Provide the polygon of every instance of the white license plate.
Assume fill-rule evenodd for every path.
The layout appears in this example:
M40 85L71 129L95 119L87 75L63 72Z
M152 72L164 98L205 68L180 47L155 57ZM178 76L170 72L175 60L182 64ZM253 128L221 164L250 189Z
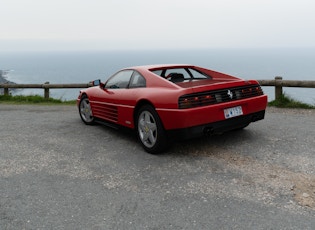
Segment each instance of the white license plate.
M224 109L224 114L226 119L227 119L238 116L243 115L242 107L240 106L236 106L238 107L227 108L229 109Z

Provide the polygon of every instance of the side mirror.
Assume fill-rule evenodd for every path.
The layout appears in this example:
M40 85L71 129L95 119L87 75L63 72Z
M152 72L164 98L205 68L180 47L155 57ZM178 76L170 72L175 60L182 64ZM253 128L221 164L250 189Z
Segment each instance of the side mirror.
M97 86L101 84L101 80L99 79L97 80L92 81L92 85L95 86Z

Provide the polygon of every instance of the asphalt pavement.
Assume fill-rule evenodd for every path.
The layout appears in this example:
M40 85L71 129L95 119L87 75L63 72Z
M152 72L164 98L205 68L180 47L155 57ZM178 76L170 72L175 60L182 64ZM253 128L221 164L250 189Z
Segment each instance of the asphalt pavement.
M0 103L0 229L158 229L315 229L315 110L300 110L268 108L265 119L252 124L243 130L231 132L221 135L174 143L167 153L159 155L150 155L143 150L132 131L118 130L99 125L89 126L82 124L76 106L8 105Z

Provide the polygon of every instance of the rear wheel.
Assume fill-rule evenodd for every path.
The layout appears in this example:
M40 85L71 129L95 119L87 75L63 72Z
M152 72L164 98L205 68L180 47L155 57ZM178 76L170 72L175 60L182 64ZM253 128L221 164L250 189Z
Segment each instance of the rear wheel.
M168 146L168 144L165 130L159 117L157 113L153 107L149 105L144 105L146 106L141 107L137 114L137 131L138 137L144 149L148 152L153 154L157 154L163 152Z
M90 125L94 123L94 119L91 108L89 100L87 96L85 95L83 96L82 97L79 106L79 113L82 120L85 124Z

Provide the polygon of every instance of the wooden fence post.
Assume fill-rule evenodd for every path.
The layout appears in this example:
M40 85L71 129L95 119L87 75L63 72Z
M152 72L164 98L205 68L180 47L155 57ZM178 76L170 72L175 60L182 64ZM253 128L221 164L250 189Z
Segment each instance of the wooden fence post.
M48 85L49 83L50 82L45 82L43 86L44 88L44 97L45 99L49 99L49 87L44 85Z
M9 88L4 88L4 95L7 95L5 96L9 95Z
M282 83L282 77L280 76L276 76L275 79L275 99L278 100L280 99L283 94Z

